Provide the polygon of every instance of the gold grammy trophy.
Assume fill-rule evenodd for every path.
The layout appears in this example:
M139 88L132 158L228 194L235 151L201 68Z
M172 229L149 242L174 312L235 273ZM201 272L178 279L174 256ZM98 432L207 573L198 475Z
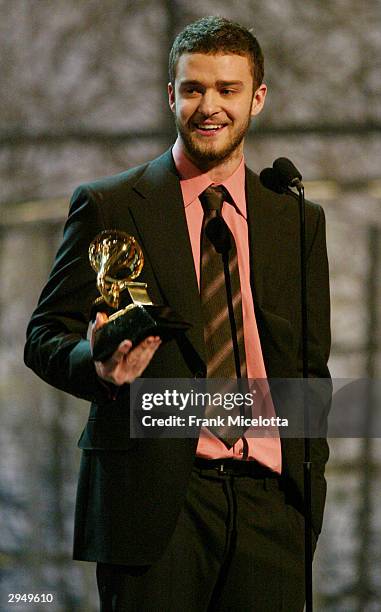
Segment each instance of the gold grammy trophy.
M98 311L105 312L109 317L108 321L96 331L93 349L94 360L103 361L109 358L123 340L129 338L134 346L150 335L158 335L164 340L169 340L177 334L189 330L190 324L182 320L169 306L153 304L148 293L147 284L133 281L140 275L144 265L144 259L142 250L134 237L120 230L105 230L96 236L89 246L89 258L91 266L97 273L97 285L100 295L95 301L92 308L91 317L93 321Z

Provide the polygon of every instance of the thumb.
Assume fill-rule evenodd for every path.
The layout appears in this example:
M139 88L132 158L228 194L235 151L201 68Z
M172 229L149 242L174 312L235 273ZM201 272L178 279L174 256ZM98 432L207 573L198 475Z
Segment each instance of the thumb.
M99 329L101 327L107 322L108 318L107 314L103 312L97 312L96 316L95 325L94 324L95 329Z

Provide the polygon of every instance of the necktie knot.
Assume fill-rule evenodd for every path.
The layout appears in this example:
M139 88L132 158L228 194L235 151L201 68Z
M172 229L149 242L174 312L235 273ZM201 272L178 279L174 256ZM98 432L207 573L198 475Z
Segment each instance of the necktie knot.
M224 201L227 197L227 192L223 186L219 186L215 187L209 187L203 191L200 196L200 200L205 214L210 216L210 213L214 212L218 215L222 214L221 213L222 205Z

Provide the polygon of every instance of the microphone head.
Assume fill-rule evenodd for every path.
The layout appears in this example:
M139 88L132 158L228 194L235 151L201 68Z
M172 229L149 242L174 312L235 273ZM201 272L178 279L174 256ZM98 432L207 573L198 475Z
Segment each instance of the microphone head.
M273 164L273 168L279 178L280 183L286 188L290 186L298 187L301 184L302 176L293 163L287 158L282 157L275 160Z
M260 180L263 186L277 193L281 194L286 191L286 187L280 182L278 174L273 168L268 168L263 169L260 174Z
M222 217L218 216L213 218L209 221L205 227L205 233L208 238L213 245L215 249L218 253L223 254L229 251L231 247L231 239L229 230L225 222Z

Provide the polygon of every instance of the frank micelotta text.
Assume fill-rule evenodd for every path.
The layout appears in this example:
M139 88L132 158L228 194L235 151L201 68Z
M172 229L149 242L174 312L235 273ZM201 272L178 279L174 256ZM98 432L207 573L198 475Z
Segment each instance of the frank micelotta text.
M227 426L232 427L242 427L267 428L288 427L288 419L276 416L268 417L248 417L227 415L207 418L194 415L189 415L185 418L177 415L171 415L164 418L158 417L153 417L150 415L144 415L142 418L142 425L145 427L221 427Z

